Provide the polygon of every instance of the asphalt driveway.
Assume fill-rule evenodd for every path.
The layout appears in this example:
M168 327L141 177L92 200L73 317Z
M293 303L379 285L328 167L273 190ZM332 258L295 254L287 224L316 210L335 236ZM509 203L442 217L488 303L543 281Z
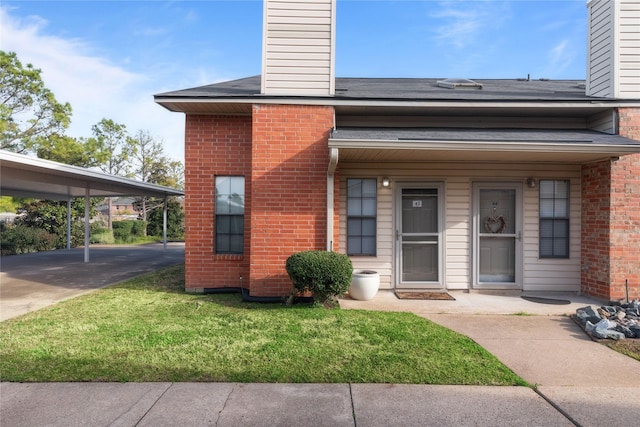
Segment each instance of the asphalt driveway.
M91 246L90 251L90 263L84 263L84 249L80 248L1 257L0 262L0 322L79 295L93 290L172 265L184 263L184 243L169 243L165 251L162 244L98 246Z

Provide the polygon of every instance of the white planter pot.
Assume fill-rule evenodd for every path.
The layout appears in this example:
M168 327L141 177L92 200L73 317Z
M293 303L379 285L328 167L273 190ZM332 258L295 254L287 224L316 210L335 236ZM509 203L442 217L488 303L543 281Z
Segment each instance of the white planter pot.
M380 276L378 272L371 270L354 270L352 276L352 280L349 292L351 298L358 300L370 300L375 296L379 288L380 280Z

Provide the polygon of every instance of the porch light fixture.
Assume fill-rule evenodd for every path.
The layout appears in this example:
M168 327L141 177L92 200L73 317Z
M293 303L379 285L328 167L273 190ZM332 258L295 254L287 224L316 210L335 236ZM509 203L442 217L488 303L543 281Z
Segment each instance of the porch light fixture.
M390 187L390 179L387 177L383 177L382 180L382 186L386 188L389 187Z
M529 177L531 178L527 178L526 183L528 187L532 189L535 188L536 188L537 183L535 179L536 178Z

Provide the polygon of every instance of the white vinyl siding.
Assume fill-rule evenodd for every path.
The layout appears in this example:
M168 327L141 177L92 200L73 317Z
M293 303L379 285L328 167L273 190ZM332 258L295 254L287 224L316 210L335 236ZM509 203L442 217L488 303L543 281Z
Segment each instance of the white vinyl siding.
M630 98L635 99L640 98L640 3L636 0L621 0L618 25L619 36L620 38L618 56L619 54L619 85L616 97L628 99Z
M587 95L601 97L631 99L640 97L640 30L640 4L635 0L591 0L588 4L588 47L587 70Z
M444 248L445 264L444 279L446 288L452 290L465 290L470 288L472 279L472 183L477 182L526 182L527 178L570 180L570 259L540 259L539 254L539 220L538 216L539 194L537 187L533 189L523 186L523 291L580 291L580 237L581 189L580 185L581 165L535 164L498 164L442 163L427 164L351 163L345 162L339 165L341 179L340 186L340 250L344 253L346 246L346 178L384 176L392 178L391 188L378 187L377 257L352 257L354 268L371 269L381 272L381 289L392 289L394 285L395 228L393 208L394 185L398 182L444 182L445 212Z
M335 0L266 0L264 14L262 94L295 95L332 95L334 91L334 55L335 33Z

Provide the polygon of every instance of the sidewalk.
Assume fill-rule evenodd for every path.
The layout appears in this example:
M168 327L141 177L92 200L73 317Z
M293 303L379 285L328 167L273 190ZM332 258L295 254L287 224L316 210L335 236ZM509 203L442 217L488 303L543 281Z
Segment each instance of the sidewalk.
M267 384L205 383L60 383L33 384L1 383L0 387L1 405L0 425L10 427L58 426L62 427L89 426L323 426L329 427L350 426L504 426L525 425L548 426L573 426L569 420L531 389L522 387L445 386L369 384Z

